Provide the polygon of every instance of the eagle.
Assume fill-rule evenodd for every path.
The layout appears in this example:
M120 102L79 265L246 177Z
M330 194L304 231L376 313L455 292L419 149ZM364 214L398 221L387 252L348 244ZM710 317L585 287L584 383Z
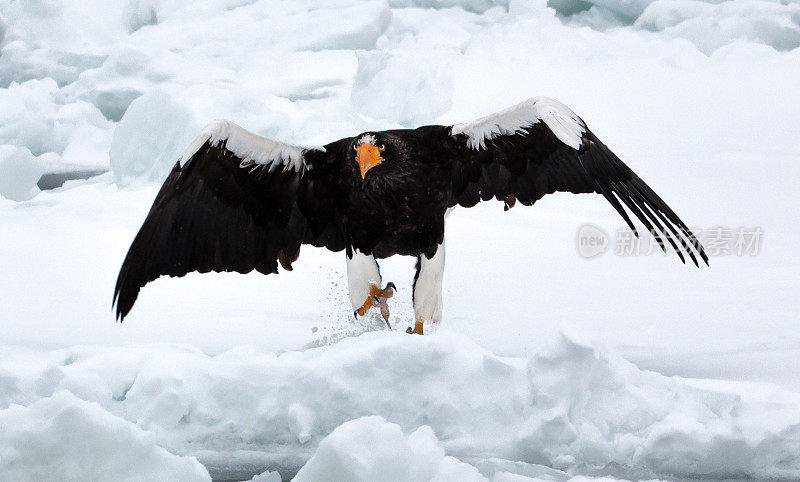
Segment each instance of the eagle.
M390 329L388 301L397 288L389 281L384 287L377 259L398 255L417 257L413 288L414 327L405 331L422 335L426 324L439 322L442 316L442 286L445 261L445 219L454 206L470 207L493 198L504 203L504 211L519 203L528 206L554 192L595 193L604 197L638 237L629 210L652 234L666 253L668 243L684 264L687 256L699 267L698 258L707 264L709 259L695 236L673 210L590 130L584 121L560 101L538 96L506 109L468 123L366 132L321 146L298 146L259 136L229 121L220 119L208 125L174 165L125 257L115 287L112 306L120 322L129 314L143 286L163 275L180 277L192 272L278 273L278 266L291 270L303 244L346 252L349 297L356 318L377 308Z

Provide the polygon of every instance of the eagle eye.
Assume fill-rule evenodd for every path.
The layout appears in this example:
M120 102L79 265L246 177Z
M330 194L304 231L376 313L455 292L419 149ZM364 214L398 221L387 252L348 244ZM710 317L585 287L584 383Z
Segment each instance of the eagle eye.
M378 147L379 151L382 152L386 149L385 148L384 144L380 144Z

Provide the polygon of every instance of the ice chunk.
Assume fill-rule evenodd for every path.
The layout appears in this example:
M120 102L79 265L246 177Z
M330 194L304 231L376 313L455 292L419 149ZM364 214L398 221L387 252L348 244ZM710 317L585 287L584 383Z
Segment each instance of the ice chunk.
M9 480L184 480L191 481L210 480L208 472L194 457L175 456L152 442L148 435L131 423L114 416L96 404L83 401L66 391L61 391L28 406L14 405L0 411L0 473Z
M7 145L1 145L0 150L0 196L15 201L26 201L34 197L40 192L37 186L37 182L45 171L44 165L26 148Z
M282 481L281 477L279 473L274 471L266 471L256 475L251 479L251 482L280 482Z
M167 93L160 91L153 91L135 100L130 106L114 131L109 155L112 170L116 183L121 186L126 186L139 181L159 181L164 179L169 171L179 159L182 153L200 131L201 127L192 111Z
M430 427L422 426L406 437L399 426L375 415L357 419L344 423L321 441L316 453L298 473L293 481L341 480L370 482L375 480L398 481L481 481L486 480L476 468L446 455Z

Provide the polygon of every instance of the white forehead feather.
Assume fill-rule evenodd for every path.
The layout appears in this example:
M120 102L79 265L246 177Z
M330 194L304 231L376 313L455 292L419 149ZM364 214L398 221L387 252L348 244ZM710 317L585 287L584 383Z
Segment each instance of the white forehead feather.
M374 135L370 134L365 134L359 139L357 143L358 145L365 144L370 144L375 145L377 141Z

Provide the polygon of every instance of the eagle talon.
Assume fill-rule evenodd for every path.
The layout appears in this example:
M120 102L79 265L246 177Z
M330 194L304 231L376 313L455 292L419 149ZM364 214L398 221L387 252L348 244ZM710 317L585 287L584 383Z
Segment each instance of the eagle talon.
M354 315L363 316L373 307L378 307L383 318L390 330L392 329L388 321L390 314L389 308L387 303L387 299L391 298L396 290L394 283L389 282L384 289L380 289L377 285L370 285L370 294L362 305L362 306L355 310Z
M423 322L421 321L416 321L415 324L413 331L411 327L408 327L406 331L407 334L416 334L423 335Z

